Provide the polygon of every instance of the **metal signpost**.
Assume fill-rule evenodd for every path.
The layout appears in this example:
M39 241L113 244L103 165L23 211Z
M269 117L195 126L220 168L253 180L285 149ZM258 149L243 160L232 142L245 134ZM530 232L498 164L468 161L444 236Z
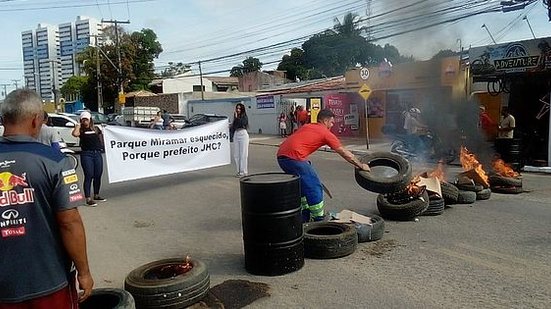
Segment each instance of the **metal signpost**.
M371 88L366 84L364 83L360 88L358 92L358 93L364 100L365 112L365 116L366 136L366 146L368 150L369 148L369 139L368 118L368 106L367 101L372 92Z

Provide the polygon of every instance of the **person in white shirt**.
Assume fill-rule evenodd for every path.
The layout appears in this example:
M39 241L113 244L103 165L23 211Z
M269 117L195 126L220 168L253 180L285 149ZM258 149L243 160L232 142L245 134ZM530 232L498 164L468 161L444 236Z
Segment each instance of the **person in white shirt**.
M515 124L515 119L510 113L508 107L503 107L501 112L502 116L502 118L499 124L498 129L498 134L497 138L500 139L512 139L514 134Z
M37 138L38 141L46 145L50 146L54 149L58 151L61 151L59 142L61 141L59 134L55 129L48 126L47 127L48 119L48 113L44 111L44 117L41 129L40 130L39 136Z

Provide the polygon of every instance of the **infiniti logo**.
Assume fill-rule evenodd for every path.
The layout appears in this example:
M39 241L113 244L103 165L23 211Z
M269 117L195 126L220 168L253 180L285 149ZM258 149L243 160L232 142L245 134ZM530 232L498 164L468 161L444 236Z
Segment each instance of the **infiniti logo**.
M13 209L11 209L4 211L1 215L2 219L10 220L15 219L19 217L19 214L17 210Z
M70 190L74 190L78 189L78 185L77 184L73 184L70 186Z

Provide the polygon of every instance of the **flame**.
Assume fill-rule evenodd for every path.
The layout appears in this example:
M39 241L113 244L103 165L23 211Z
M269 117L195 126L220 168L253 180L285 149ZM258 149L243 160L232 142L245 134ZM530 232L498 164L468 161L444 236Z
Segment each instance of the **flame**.
M460 160L462 167L464 171L468 171L473 170L483 183L481 183L487 187L489 186L488 176L484 170L482 166L476 158L474 154L471 153L462 145L460 153ZM478 179L472 179L476 182Z
M422 188L417 185L421 179L420 180L420 176L415 176L411 181L409 185L406 188L406 192L411 196L418 196L420 192L421 189Z
M432 172L428 173L428 177L433 177L437 178L440 182L444 182L445 177L444 176L444 165L442 161L439 161L437 166Z
M492 162L492 165L495 172L502 176L507 177L518 177L520 173L515 172L512 168L501 159L497 159Z

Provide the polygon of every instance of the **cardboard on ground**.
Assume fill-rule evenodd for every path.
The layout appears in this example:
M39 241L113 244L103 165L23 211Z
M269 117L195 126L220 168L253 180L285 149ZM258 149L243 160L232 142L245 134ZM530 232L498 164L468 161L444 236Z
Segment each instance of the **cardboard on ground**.
M336 220L330 220L333 222L344 223L348 223L353 222L372 225L371 218L346 209L336 214Z
M420 177L419 176L420 180L417 184L417 186L425 186L427 190L435 193L440 197L442 197L440 182L436 177L427 177L427 173L423 173Z

